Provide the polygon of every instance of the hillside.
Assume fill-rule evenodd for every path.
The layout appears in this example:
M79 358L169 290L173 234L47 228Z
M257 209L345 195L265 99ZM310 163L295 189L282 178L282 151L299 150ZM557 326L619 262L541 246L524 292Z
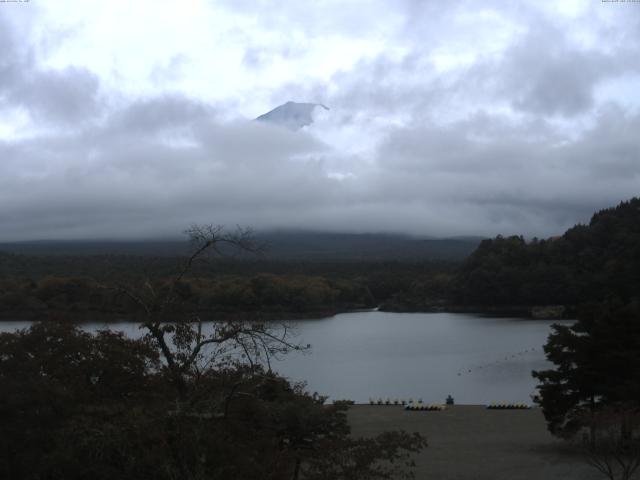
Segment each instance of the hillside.
M616 206L595 213L588 225L576 225L559 237L542 240L534 239L528 242L522 237L500 237L482 241L477 249L462 266L457 282L455 297L457 303L469 305L537 305L560 304L569 306L615 297L624 302L638 296L640 289L640 198L634 198Z

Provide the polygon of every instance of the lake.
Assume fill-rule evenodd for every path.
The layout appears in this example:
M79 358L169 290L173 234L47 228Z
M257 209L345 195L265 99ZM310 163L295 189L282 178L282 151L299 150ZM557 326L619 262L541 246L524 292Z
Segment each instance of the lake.
M341 314L323 319L286 322L295 326L296 341L302 344L311 343L311 352L292 352L273 364L275 370L294 381L306 380L309 391L327 395L332 399L350 399L360 403L379 398L423 400L428 403L443 402L450 393L458 404L485 404L493 402L529 402L536 383L530 374L532 370L546 369L551 365L545 360L542 346L546 341L552 323L571 324L571 321L549 321L484 317L466 314L438 313L396 313L367 311ZM108 327L135 336L141 334L136 324L119 323L115 324L90 323L82 325L88 330ZM28 326L30 322L0 322L0 331L10 331Z

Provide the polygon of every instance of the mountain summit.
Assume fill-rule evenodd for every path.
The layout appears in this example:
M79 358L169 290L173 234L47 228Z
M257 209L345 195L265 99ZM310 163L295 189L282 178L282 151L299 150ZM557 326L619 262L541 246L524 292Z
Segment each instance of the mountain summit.
M313 112L319 107L329 110L325 105L314 103L298 103L290 101L262 115L258 116L255 120L268 122L277 125L293 130L298 130L303 127L313 123Z

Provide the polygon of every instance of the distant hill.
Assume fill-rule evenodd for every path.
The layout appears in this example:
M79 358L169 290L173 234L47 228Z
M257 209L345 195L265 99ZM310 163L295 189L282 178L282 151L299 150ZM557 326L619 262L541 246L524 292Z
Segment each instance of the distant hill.
M160 256L167 257L184 255L188 253L189 244L185 241L169 240L164 241L148 240L117 241L103 240L59 240L51 241L43 240L41 241L8 242L0 243L0 252L27 255L51 256L121 255L144 256Z
M270 123L287 128L294 131L313 123L313 114L317 108L322 108L329 111L329 108L321 104L313 103L298 103L290 101L262 115L258 116L255 120Z
M461 260L468 256L477 247L482 239L478 237L433 239L423 239L402 235L299 232L282 232L256 233L256 239L259 244L265 245L265 257L282 260L315 261L402 260L410 261L437 260ZM186 241L173 241L147 240L145 241L47 241L0 243L0 252L34 255L98 255L173 256L186 255L190 249Z

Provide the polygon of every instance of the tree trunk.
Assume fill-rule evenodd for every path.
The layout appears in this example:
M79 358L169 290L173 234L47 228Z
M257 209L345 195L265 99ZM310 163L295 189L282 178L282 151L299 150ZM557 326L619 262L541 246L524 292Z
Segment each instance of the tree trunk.
M294 471L293 480L298 480L299 478L300 469L301 465L301 460L297 456Z

